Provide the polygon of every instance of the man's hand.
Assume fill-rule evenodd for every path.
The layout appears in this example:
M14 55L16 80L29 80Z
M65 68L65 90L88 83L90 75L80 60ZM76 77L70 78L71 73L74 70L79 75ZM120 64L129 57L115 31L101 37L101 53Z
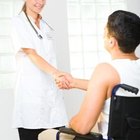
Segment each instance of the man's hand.
M71 74L63 72L60 72L56 74L55 77L55 81L58 88L63 89L69 89L73 88L73 83L74 79Z

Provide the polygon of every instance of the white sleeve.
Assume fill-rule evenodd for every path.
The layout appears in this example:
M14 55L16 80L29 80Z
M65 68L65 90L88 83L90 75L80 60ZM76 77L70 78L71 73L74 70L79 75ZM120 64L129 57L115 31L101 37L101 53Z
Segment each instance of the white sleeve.
M13 45L15 52L16 53L22 50L22 48L29 48L34 49L34 46L32 40L33 40L31 34L26 26L27 26L22 20L17 17L16 17L12 19L11 26L11 38L12 36Z

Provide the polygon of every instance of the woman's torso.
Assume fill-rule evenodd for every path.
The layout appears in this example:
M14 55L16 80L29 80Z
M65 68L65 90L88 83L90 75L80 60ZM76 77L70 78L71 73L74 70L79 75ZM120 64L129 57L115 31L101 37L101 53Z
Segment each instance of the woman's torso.
M39 69L36 65L34 65L27 55L22 51L22 48L29 48L33 49L44 59L50 64L56 67L56 63L55 52L53 46L53 31L42 19L40 22L40 29L33 23L34 26L38 32L44 39L39 39L35 33L31 26L27 20L23 12L13 19L13 26L16 31L14 31L14 42L17 64L17 82L15 92L15 106L14 125L15 127L38 128L49 128L61 126L66 124L67 120L63 100L62 93L57 88L52 77L48 74Z

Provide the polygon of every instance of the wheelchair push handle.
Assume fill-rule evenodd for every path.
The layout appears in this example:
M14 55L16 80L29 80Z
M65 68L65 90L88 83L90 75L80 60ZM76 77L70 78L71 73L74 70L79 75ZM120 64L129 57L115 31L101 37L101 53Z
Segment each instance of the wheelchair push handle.
M139 89L135 87L125 84L120 84L120 87L123 88L123 89L136 94L138 93Z

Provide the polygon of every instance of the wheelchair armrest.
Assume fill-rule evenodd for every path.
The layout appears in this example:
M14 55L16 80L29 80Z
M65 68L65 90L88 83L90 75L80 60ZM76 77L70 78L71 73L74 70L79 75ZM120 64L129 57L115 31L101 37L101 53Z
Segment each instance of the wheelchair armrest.
M63 133L73 135L79 138L87 140L102 140L103 139L101 134L99 133L91 132L85 135L80 134L74 131L73 129L64 127L65 128L60 128L59 131L59 133Z
M133 93L136 94L138 93L139 89L135 87L125 84L120 84L120 87L123 88L123 89Z

